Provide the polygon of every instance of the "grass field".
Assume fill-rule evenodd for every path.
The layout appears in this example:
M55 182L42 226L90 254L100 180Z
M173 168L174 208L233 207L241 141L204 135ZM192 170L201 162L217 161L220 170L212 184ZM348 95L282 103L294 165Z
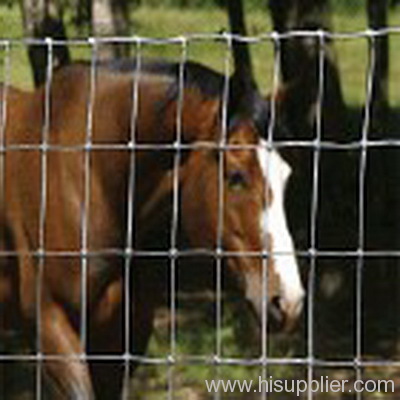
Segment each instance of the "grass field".
M226 14L220 9L212 8L178 9L168 8L151 8L142 6L134 10L132 16L133 24L132 31L136 34L151 37L167 37L196 32L219 32L227 28ZM366 39L351 39L353 40L337 41L335 45L338 63L346 102L353 105L362 105L365 98L365 81L368 68L368 47ZM273 71L273 51L271 43L264 42L252 47L255 70L259 82L264 92L271 90ZM208 42L190 43L188 58L201 62L219 70L223 70L226 51L224 45ZM21 19L19 9L0 6L0 38L22 38ZM395 56L400 47L400 36L393 35L390 39L390 101L392 105L400 104L400 90L397 77L400 73L400 58ZM12 52L12 81L17 85L27 87L31 86L31 77L27 62L26 53L22 46L16 45ZM333 14L333 25L335 30L348 32L365 29L366 25L366 18L363 12L347 12L342 6L339 12ZM265 10L256 10L252 7L247 14L247 22L250 35L256 35L271 30L270 18ZM168 45L149 45L144 47L144 54L150 56L178 58L180 54L178 46ZM72 49L73 58L87 58L89 54L88 48L79 46ZM390 12L390 25L400 24L400 9L395 9ZM67 24L68 33L70 37L78 37L71 24Z
M135 34L151 37L167 37L196 32L219 32L227 28L226 14L221 10L210 8L182 9L142 7L133 10L133 30ZM178 310L178 354L211 356L214 350L215 338L213 311L213 304L208 300L199 300L193 305L193 299L182 300L182 308ZM368 70L368 47L366 38L335 42L336 52L345 99L348 104L359 107L364 104L366 78ZM215 367L196 366L186 367L174 367L173 373L177 399L209 399L205 392L204 379L210 379L216 375ZM165 392L171 371L168 367L147 366L139 369L134 382L136 388L141 394L134 399L158 400L166 397ZM273 49L271 43L264 42L252 47L253 58L257 79L264 93L271 91L273 73ZM189 44L188 57L222 71L227 49L221 44L206 42ZM235 330L245 336L250 334L249 330L238 328L234 315L227 306L222 334L225 354L230 356L249 357L249 350L243 346L243 342L236 340ZM22 45L15 44L11 51L11 75L13 84L27 88L33 86L25 49ZM393 106L400 106L400 78L400 58L396 55L400 48L400 36L392 36L390 40L391 53L390 68L390 101ZM18 8L10 8L0 5L0 38L22 38L21 18ZM169 322L164 310L160 311L157 321L157 328L150 345L150 356L165 356L169 351ZM366 21L364 14L359 12L350 13L344 8L333 15L334 30L347 32L365 29ZM304 343L298 335L292 338L276 337L271 344L271 354L287 357L298 356L305 356ZM270 18L265 11L251 8L247 15L249 35L257 35L271 30ZM255 379L262 374L262 369L257 367L222 367L217 370L221 377L228 377L232 379ZM175 45L144 46L143 53L148 56L179 58L181 49ZM267 371L276 378L305 377L306 369L302 367L274 367ZM87 58L90 53L88 47L76 47L71 49L74 59ZM400 25L400 9L391 12L390 25ZM225 397L231 399L252 399L247 394ZM77 37L76 33L72 26L67 24L69 37ZM340 370L332 371L331 377L337 377L349 372ZM4 66L4 49L0 49L0 66Z

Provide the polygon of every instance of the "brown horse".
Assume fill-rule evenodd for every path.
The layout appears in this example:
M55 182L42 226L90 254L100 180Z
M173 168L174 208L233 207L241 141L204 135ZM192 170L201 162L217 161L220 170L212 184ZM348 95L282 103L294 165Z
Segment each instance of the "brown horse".
M244 90L231 78L227 108L223 104L225 77L199 65L190 63L185 66L185 85L183 93L179 89L179 65L165 63L144 64L140 73L122 73L133 69L127 65L98 67L95 76L88 65L75 64L55 72L47 97L45 87L29 94L8 87L4 164L0 211L0 310L4 316L0 328L18 324L37 352L43 356L43 369L57 398L104 399L117 398L122 391L123 361L111 370L89 356L103 353L121 358L122 354L140 355L144 353L152 328L153 316L159 292L154 275L146 262L141 262L141 252L160 250L154 231L167 232L171 240L163 250L169 260L179 256L173 238L179 236L176 232L181 225L194 252L219 250L227 270L261 319L264 311L262 293L268 293L269 309L282 327L290 325L300 312L303 295L292 240L287 227L283 205L284 187L291 170L276 151L269 150L263 137L268 126L269 114L268 104L253 90ZM126 300L130 302L128 317L131 329L124 330ZM263 258L267 267L268 285L263 291ZM226 137L222 136L224 114L227 118ZM162 222L172 218L172 228ZM269 251L267 258L259 256L263 250Z

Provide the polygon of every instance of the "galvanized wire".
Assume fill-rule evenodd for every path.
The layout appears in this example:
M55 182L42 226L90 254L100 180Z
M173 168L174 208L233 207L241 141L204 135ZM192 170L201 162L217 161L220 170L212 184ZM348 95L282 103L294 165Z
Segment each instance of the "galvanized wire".
M365 250L365 187L368 149L400 148L400 139L369 140L372 82L376 56L374 42L380 36L400 34L400 26L382 29L345 33L321 31L294 31L283 33L271 32L251 37L227 34L195 34L166 38L127 37L93 38L74 40L40 39L0 40L0 47L5 49L5 84L0 112L0 188L4 193L4 157L9 152L38 150L41 155L41 179L39 231L39 248L34 250L0 249L0 257L31 256L38 264L36 287L37 336L35 354L0 354L0 361L30 361L36 363L36 399L42 398L42 365L44 361L67 360L115 361L124 363L126 381L130 374L130 364L134 362L146 365L163 365L168 367L168 399L174 398L174 367L187 365L234 366L262 366L265 380L267 366L282 365L306 367L309 383L313 378L316 367L354 368L358 379L362 378L362 367L400 367L400 361L377 360L371 361L363 359L362 295L364 262L366 258L388 257L400 258L400 251L396 249ZM245 251L237 252L224 250L222 241L224 206L224 158L226 151L241 149L257 150L259 146L229 144L227 140L227 120L232 42L236 40L250 45L265 42L272 43L275 49L273 88L277 87L279 72L280 42L294 37L315 38L319 45L318 84L316 107L315 136L309 140L279 140L273 137L276 107L273 99L266 146L269 151L288 148L309 149L313 151L313 167L310 212L310 248L296 251L295 256L309 259L307 302L308 319L307 330L307 354L303 357L270 357L268 353L267 334L267 301L263 301L262 338L261 358L240 358L224 357L222 349L222 259L228 257L255 257L263 259L263 298L267 299L267 260L273 255L292 255L287 252L271 252L265 244L262 252ZM351 140L344 142L322 140L322 110L324 98L325 45L327 40L345 40L366 38L371 45L363 126L360 140ZM356 259L356 347L353 360L320 360L315 356L314 329L314 306L317 260L326 257ZM321 150L355 150L360 152L358 184L358 248L343 250L322 250L318 248L317 231ZM215 149L219 151L218 184L218 223L216 248L212 250L200 249L180 250L177 243L179 223L179 169L183 150ZM188 44L199 41L217 41L225 44L224 69L224 89L222 95L222 122L220 139L214 143L208 142L184 143L182 117L184 102L185 68L188 57ZM139 76L141 68L141 51L143 45L167 45L179 45L181 50L178 81L179 85L176 116L176 138L172 144L137 143L137 122L139 102ZM137 64L133 72L131 133L129 143L113 144L93 143L92 132L96 80L97 46L105 43L126 43L136 45ZM178 258L206 255L215 258L216 270L215 295L216 314L215 323L215 353L211 356L191 356L177 354L177 302L176 268ZM134 354L131 344L132 310L130 285L132 262L137 257L167 257L170 261L170 353L164 357L142 356ZM83 354L42 354L41 304L43 271L47 257L75 258L81 261L81 311L80 332ZM141 150L174 151L173 185L170 248L164 251L145 251L135 249L134 224L134 201L136 162L136 152ZM87 113L87 126L85 143L77 145L59 145L49 143L53 52L54 45L86 46L92 49L90 89ZM127 196L127 211L125 249L106 248L93 251L88 248L91 154L102 150L129 151L130 164ZM5 136L7 97L11 65L10 47L21 45L46 45L48 59L42 139L39 144L23 143L7 144ZM124 256L125 298L124 352L120 355L87 354L87 325L88 321L87 278L89 260L108 255ZM49 152L83 152L84 156L83 180L84 194L81 206L81 242L79 251L46 250L47 159ZM314 394L309 390L307 399L312 400ZM129 389L125 389L124 398L129 398Z

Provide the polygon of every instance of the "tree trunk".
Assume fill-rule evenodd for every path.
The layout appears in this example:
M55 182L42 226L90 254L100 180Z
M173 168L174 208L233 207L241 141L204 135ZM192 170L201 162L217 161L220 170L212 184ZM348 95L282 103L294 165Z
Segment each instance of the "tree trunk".
M384 35L375 38L373 43L376 56L375 67L373 71L373 94L371 107L373 127L376 129L385 131L387 118L388 106L388 84L389 62L389 49L388 36ZM375 29L379 29L387 27L387 20L388 0L368 0L367 9L368 19L370 28Z
M113 15L113 22L115 31L118 36L129 36L130 32L131 23L129 2L125 0L111 0L112 11ZM130 49L129 45L120 45L115 47L115 57L128 57L130 53Z
M249 47L246 43L241 43L237 41L233 41L233 53L235 68L235 73L239 76L250 81L254 81L252 64ZM245 36L247 35L247 31L245 23L244 13L242 0L229 0L227 2L228 14L231 33Z
M25 37L32 38L42 38L49 37L62 40L66 40L66 33L62 18L62 11L57 2L53 0L21 0L20 4L22 9L24 33ZM36 45L28 45L28 54L32 69L34 82L35 86L41 86L46 80L46 70L48 58L48 47L44 44ZM58 45L53 47L53 69L70 63L70 55L68 47L63 45Z
M115 36L111 5L110 0L92 0L92 32L93 36L98 37L111 37ZM113 57L113 48L114 44L104 44L98 47L98 57L102 59L107 59Z
M130 21L129 14L129 6L125 0L92 0L92 32L95 37L114 37L125 36L129 34ZM114 42L109 44L104 44L99 47L98 58L103 59L116 58L129 55L129 47L120 43Z
M349 240L358 241L350 227L357 225L357 216L350 213L352 199L347 188L357 184L357 176L352 175L353 161L343 152L321 151L319 165L314 164L317 148L292 148L285 151L290 158L294 173L288 193L288 211L296 244L299 249L306 249L313 245L319 250L326 249L342 249L349 244ZM342 94L339 74L335 61L334 49L329 40L325 40L322 49L319 37L292 37L280 40L280 64L284 90L280 108L289 130L290 138L311 141L317 137L317 112L320 81L320 64L321 50L324 50L324 90L322 104L321 139L337 142L345 139L348 131L345 127L346 109ZM313 313L316 325L321 328L315 331L316 338L314 350L314 357L328 358L332 350L326 347L333 332L337 332L336 327L340 326L345 334L349 334L349 327L343 323L348 316L347 311L343 306L351 295L353 287L348 268L338 268L337 260L318 259L315 281L315 308ZM330 30L331 26L329 0L269 0L274 29L282 34L292 30ZM315 222L311 220L314 189L318 194L318 210ZM314 188L314 179L317 167L319 174L318 186ZM331 300L335 282L339 282L334 301ZM339 350L345 354L353 350L345 347ZM312 240L313 227L315 234Z
M92 14L92 5L91 0L72 0L72 6L74 10L72 21L76 28L79 35L83 37L86 33L85 28L91 28Z
M398 183L400 179L400 165L398 149L389 148L370 154L370 163L376 167L372 175L371 202L374 206L374 212L371 217L370 240L381 249L400 249L400 215L399 211L400 195L398 188ZM375 330L375 334L370 336L370 343L373 344L395 339L399 337L400 317L393 318L399 316L400 292L399 275L398 271L399 263L398 259L384 258L378 269L371 270L367 278L366 293L373 291L381 295L380 299L367 302L367 315L369 326L374 324L370 321L378 322L385 329ZM369 137L373 139L384 140L394 136L392 127L388 96L389 58L389 39L387 35L382 35L374 38L373 44L375 53L375 63L373 71L372 99L369 105L371 118ZM388 9L388 0L367 0L367 11L369 26L373 29L381 29L387 27ZM381 313L384 306L386 313Z
M315 106L318 94L319 80L319 55L320 47L317 39L303 38L293 38L280 41L281 51L281 68L283 81L288 87L286 110L290 118L293 132L303 132L311 127L315 119ZM313 30L323 29L327 30L331 29L329 0L268 0L272 16L274 29L279 32L286 32L294 29ZM342 125L345 109L340 83L339 75L335 60L334 50L327 40L324 48L325 54L325 66L324 70L325 80L323 107L323 134L325 139L338 140L344 131Z

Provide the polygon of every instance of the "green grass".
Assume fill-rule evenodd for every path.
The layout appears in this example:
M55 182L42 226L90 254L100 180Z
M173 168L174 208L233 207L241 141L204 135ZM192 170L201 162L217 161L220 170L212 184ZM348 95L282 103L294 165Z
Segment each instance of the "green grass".
M142 6L133 10L133 29L134 33L145 36L162 38L181 35L196 32L210 33L223 31L227 29L227 18L223 10L216 8L202 8L180 9ZM368 48L366 39L339 40L335 44L337 58L346 102L352 105L362 105L365 99L365 91L368 62ZM271 43L267 41L251 47L257 79L264 93L271 91L273 74L273 49ZM223 45L204 41L189 44L188 53L189 58L210 66L220 71L224 71L224 61L226 54L226 49ZM0 5L0 38L22 38L22 30L20 13L17 7L10 9ZM12 82L19 86L27 87L31 86L31 76L27 61L26 53L22 46L15 46L12 52ZM333 26L338 31L352 31L365 29L366 24L365 12L345 12L342 6L339 11L333 15ZM391 55L390 68L390 100L392 105L400 105L400 94L396 78L400 72L400 58L396 56L400 45L398 36L392 36L390 40ZM257 10L253 6L247 12L247 22L250 35L256 35L271 30L270 19L264 8ZM180 46L167 45L145 45L143 51L146 56L164 57L176 59L180 57ZM71 48L73 58L87 58L89 54L88 49L81 46ZM395 25L400 19L400 9L390 11L390 24ZM69 24L67 28L70 37L77 37L77 33Z

